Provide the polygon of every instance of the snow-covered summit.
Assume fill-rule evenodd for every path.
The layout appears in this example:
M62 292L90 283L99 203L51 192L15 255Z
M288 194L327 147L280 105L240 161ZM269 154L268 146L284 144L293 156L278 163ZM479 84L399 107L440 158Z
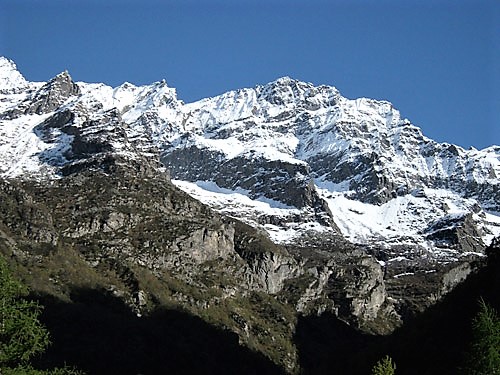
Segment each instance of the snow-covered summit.
M455 226L457 222L478 225L485 244L500 233L496 216L482 216L480 207L497 213L500 209L500 155L495 147L482 150L467 150L451 144L436 142L426 137L389 102L365 98L349 99L342 96L335 87L314 85L284 77L266 85L232 91L183 106L179 118L182 125L162 143L162 160L182 188L225 213L262 224L274 238L288 241L308 231L307 224L320 223L313 231L339 231L354 242L386 244L434 249L438 242L434 222L444 223L453 216L454 208L461 219L448 225ZM268 210L258 211L259 204L249 205L244 198L237 204L234 198L240 193L255 200L269 199L294 208L290 210L282 209L270 214ZM213 189L203 192L203 187L214 184L224 191L232 191L231 195L215 193ZM295 209L301 209L301 225L297 225ZM280 222L270 226L269 221Z
M0 92L9 90L26 88L27 82L20 72L18 71L16 66L14 62L5 57L0 56Z
M472 195L474 187L461 187L463 181L484 184L498 185L500 170L497 152L492 148L485 150L465 150L460 147L444 143L440 144L424 136L419 128L403 118L390 102L364 98L350 99L341 96L336 88L328 86L316 86L286 77L262 86L232 91L213 98L204 99L181 107L175 118L163 118L164 122L180 124L174 136L170 133L159 134L158 139L164 143L166 154L195 146L210 153L223 155L229 159L248 156L296 164L307 164L311 168L310 177L339 189L354 198L373 203L383 203L400 193L431 183L436 187L449 187ZM490 208L498 207L498 197L492 195L489 204Z
M500 212L500 147L494 146L484 150L468 150L446 143L438 143L426 137L389 102L365 98L353 99L344 98L334 86L317 86L285 76L265 85L230 91L221 95L186 104L178 99L175 90L164 81L142 86L125 83L115 88L99 83L74 82L68 72L63 72L46 83L30 83L25 80L10 60L0 57L0 130L0 174L5 178L18 177L44 179L57 178L90 165L94 166L114 155L137 162L159 158L180 187L218 210L263 228L278 242L298 241L307 233L341 235L356 243L397 244L432 251L438 248L466 252L476 247L481 248L500 232L496 213ZM464 243L443 241L446 232L460 226L469 228L476 242ZM271 208L261 202L272 202Z

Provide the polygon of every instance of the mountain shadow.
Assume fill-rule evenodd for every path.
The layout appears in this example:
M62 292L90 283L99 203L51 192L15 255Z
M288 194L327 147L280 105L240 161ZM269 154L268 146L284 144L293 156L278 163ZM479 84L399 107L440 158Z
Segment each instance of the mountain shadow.
M239 345L237 335L214 327L196 317L180 311L168 310L159 311L148 317L138 317L119 299L105 292L94 290L85 289L75 291L71 297L73 302L63 302L49 296L37 297L44 307L41 319L51 333L52 344L44 355L36 364L40 369L66 365L78 367L89 375L112 374L156 374L280 374L284 372L263 356Z
M491 251L487 266L475 274L470 276L437 304L406 322L404 326L388 336L372 336L359 333L331 315L325 314L319 317L300 317L295 336L295 341L297 345L303 374L328 374L365 375L371 373L371 369L376 362L386 355L390 355L397 364L397 375L436 375L460 373L460 367L464 365L464 355L472 338L472 320L479 310L479 299L483 298L486 302L500 312L500 252L498 248Z

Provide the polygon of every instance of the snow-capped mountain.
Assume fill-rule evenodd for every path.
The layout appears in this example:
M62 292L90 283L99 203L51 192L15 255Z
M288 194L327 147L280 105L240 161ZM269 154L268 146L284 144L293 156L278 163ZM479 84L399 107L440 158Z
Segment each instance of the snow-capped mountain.
M327 313L368 334L388 334L453 290L456 286L488 263L500 242L500 146L470 150L429 139L387 101L344 98L335 87L317 86L285 77L264 85L232 91L188 104L178 99L175 90L162 81L141 87L126 83L114 88L101 83L74 82L67 71L46 82L27 82L11 61L0 56L0 253L17 263L36 290L67 302L82 287L111 294L139 316L160 308L179 308L238 334L238 341L260 352L290 374L299 374L300 364L295 336L299 317Z
M126 83L116 88L100 84L74 83L66 71L46 83L27 82L9 59L0 58L0 152L2 176L44 179L58 178L98 153L113 152L129 159L146 158L158 153L177 186L221 212L265 229L275 242L286 243L299 242L305 233L341 235L355 243L390 246L405 244L415 246L433 257L458 257L461 253L480 252L500 231L500 147L495 146L482 150L466 150L454 145L432 141L400 114L389 102L362 98L353 100L343 97L335 87L313 85L284 77L265 85L228 92L219 96L187 104L177 99L175 89L168 87L165 81L139 87ZM468 225L475 227L474 241L466 243L444 235L453 228Z

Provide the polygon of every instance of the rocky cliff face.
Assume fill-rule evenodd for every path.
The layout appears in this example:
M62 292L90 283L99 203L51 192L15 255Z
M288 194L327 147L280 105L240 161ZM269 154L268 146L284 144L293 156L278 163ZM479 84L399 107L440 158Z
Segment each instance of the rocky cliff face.
M19 274L39 293L71 301L73 290L82 287L101 290L123 300L137 315L146 315L161 307L182 309L238 334L240 342L262 353L292 374L300 371L293 338L297 316L330 313L359 330L373 334L389 334L409 317L432 305L484 264L484 250L500 232L500 219L490 211L500 212L499 190L500 156L498 147L469 151L428 139L387 102L366 99L348 100L332 87L313 85L286 78L252 89L243 89L189 104L182 103L164 81L142 87L126 84L114 89L101 84L75 83L66 71L46 83L27 82L8 59L0 58L0 250L19 266Z

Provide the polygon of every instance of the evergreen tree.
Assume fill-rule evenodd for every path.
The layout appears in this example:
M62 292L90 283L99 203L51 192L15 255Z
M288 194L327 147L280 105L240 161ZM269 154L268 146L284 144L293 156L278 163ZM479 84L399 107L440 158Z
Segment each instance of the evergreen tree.
M42 353L49 344L49 337L48 332L41 324L38 319L41 309L37 303L25 299L28 292L27 288L13 278L4 259L0 257L0 367L20 365L25 364L36 354Z
M46 328L40 323L39 318L41 307L35 302L27 300L28 289L13 277L4 258L0 256L0 375L78 375L82 373L77 370L67 367L48 370L38 370L33 368L29 362L35 355L43 353L49 344L49 334Z
M468 362L466 370L466 374L471 375L500 375L500 319L496 311L481 299L480 302L480 311L473 321L473 340L468 358Z
M395 373L396 366L392 360L389 356L386 356L378 362L377 363L372 370L372 375L394 375Z

